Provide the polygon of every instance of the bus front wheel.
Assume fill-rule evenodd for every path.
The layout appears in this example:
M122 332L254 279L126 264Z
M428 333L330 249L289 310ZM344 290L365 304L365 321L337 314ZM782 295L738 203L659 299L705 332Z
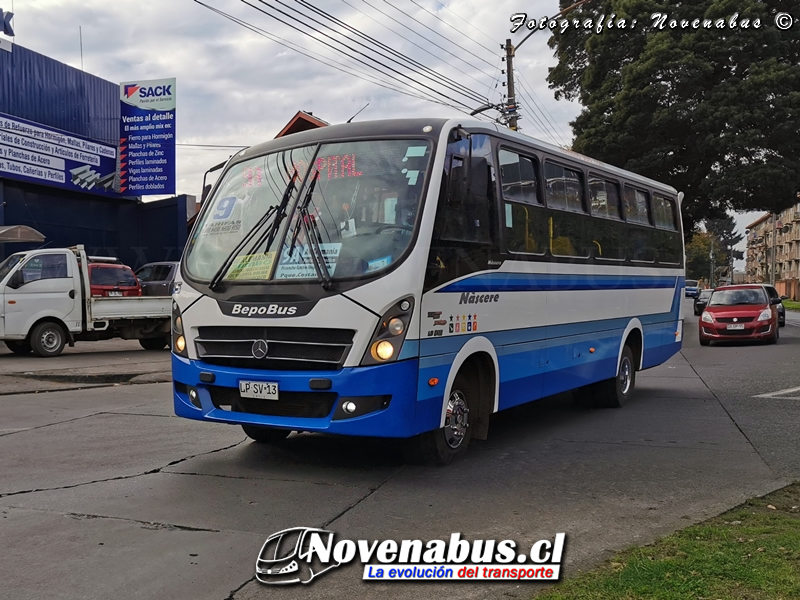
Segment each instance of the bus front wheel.
M279 429L267 427L243 424L242 429L246 435L257 443L266 444L278 444L282 442L290 435L291 431L289 430Z
M615 378L600 382L597 386L596 397L599 406L609 408L618 408L623 406L632 395L635 385L636 369L632 351L629 345L625 345L621 356L617 374Z
M455 458L465 453L472 437L470 425L471 411L476 408L476 395L478 388L475 378L464 373L460 373L455 379L447 401L444 427L423 434L409 441L410 445L409 457L412 461L440 465L447 465Z

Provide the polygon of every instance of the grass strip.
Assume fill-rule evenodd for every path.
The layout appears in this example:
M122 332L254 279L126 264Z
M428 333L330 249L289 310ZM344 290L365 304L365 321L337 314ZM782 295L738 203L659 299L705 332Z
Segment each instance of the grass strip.
M688 600L800 600L800 482L787 487L761 498L756 498L715 518L675 533L649 546L624 551L601 567L563 582L536 595L536 600Z

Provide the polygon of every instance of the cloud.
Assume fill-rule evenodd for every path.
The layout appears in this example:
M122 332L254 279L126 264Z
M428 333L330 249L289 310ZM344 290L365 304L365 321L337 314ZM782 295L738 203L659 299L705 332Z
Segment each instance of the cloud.
M298 110L306 110L331 123L343 123L368 103L358 120L419 116L448 117L464 115L457 110L387 90L320 63L227 20L191 0L146 0L139 2L109 2L105 0L32 0L17 2L15 20L17 43L80 69L81 63L79 26L83 35L83 62L85 70L113 82L176 77L178 93L177 140L183 144L253 145L273 138ZM520 10L519 1L437 0L326 0L308 2L378 41L497 103L505 91L501 45L507 37L522 38L509 33L511 14ZM555 100L546 84L547 68L556 62L546 44L547 32L532 35L515 59L523 97L521 129L546 141L571 142L569 123L580 112L577 104ZM347 57L344 48L314 32L315 38L339 48L334 51L237 0L203 0L208 4L333 60L364 71L371 62L364 56ZM177 182L178 192L200 195L204 171L228 157L233 150L178 147ZM386 75L380 76L389 86L398 87L411 82L402 75L422 81L421 75L382 58ZM272 0L270 4L298 17L307 24L322 29L310 19L326 20L295 0ZM537 16L557 12L557 0L532 0L524 8ZM439 87L450 98L464 100L473 109L480 104ZM412 83L421 96L434 93ZM280 16L296 28L304 28L287 17ZM454 103L448 98L434 96L443 102ZM264 9L258 0L247 1Z

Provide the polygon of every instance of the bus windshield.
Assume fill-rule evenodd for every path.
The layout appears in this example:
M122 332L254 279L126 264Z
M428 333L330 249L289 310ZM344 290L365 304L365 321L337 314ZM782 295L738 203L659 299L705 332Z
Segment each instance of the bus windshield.
M217 274L226 282L306 280L319 278L321 268L327 278L336 279L357 277L381 271L400 261L409 247L416 224L432 151L431 142L423 140L375 140L329 143L278 152L237 163L226 172L190 242L186 260L187 270L195 279L209 281Z

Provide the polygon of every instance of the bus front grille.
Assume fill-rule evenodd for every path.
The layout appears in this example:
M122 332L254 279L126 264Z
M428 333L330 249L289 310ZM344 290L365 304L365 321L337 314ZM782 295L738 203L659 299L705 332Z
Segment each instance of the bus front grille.
M199 334L195 341L195 346L199 359L207 363L223 366L267 370L337 370L342 367L351 348L355 332L351 330L339 329L275 327L248 327L211 326L199 328Z

